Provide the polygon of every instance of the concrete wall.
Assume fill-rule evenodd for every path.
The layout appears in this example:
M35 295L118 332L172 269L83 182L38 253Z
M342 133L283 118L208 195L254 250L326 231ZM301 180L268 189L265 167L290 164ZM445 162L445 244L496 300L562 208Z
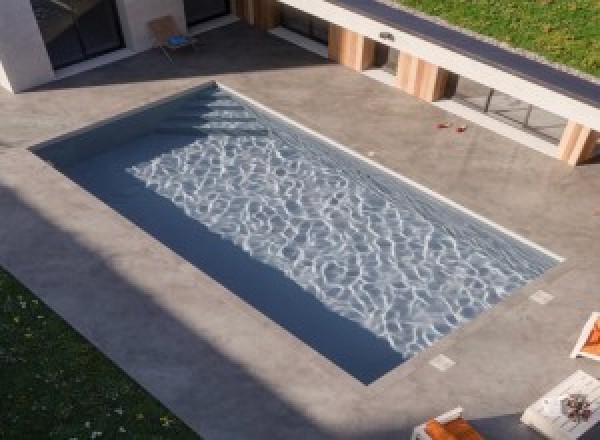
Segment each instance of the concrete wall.
M1 0L0 11L0 84L9 91L17 92L54 79L54 73L29 0Z
M186 29L183 0L118 0L117 4L126 46L133 51L142 51L151 48L153 44L152 38L147 28L147 22L152 19L167 15L172 15L182 31Z

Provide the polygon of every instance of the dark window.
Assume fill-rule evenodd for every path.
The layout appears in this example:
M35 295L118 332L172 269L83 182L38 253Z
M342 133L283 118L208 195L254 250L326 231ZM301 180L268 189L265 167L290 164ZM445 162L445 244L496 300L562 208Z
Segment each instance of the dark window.
M119 23L115 0L63 0L59 1L45 0L31 0L34 12L36 18L52 64L55 69L79 62L123 47L124 43Z
M229 0L184 0L184 6L187 25L192 26L211 19L226 15L230 13L229 4Z
M456 87L454 99L467 104L471 107L512 126L519 128L551 142L557 142L561 137L567 123L566 119L508 95L463 77L459 77Z
M326 44L328 43L329 29L329 23L326 21L288 6L282 4L282 9L281 20L282 26L316 41Z

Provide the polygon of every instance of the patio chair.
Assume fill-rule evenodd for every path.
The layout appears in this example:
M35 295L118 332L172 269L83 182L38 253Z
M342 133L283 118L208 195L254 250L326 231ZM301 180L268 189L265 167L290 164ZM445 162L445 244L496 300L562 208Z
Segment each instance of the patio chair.
M181 31L178 27L173 17L169 15L154 19L148 22L147 25L156 45L160 48L168 59L172 64L173 60L168 52L169 50L173 51L181 48L190 46L195 50L194 44L198 41L195 38Z
M600 362L600 312L593 312L584 326L577 342L570 356L572 359L580 356L589 358Z
M462 418L463 409L459 407L437 417L429 420L425 423L414 428L411 440L485 440L467 421Z

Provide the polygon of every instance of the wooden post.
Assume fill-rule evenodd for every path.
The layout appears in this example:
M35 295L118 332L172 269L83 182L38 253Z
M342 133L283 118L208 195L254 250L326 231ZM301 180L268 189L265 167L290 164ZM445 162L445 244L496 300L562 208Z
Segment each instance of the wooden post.
M582 125L574 121L569 121L564 131L559 145L557 157L561 160L566 161L570 166L575 166L591 158L595 148L600 138L600 133Z
M281 17L280 4L275 0L253 0L254 4L253 6L254 14L254 25L263 31L267 31L276 27L279 26Z
M409 54L401 52L398 59L397 86L402 90L409 94L429 102L435 101L443 97L448 77L448 72L441 68Z
M375 42L361 35L331 23L329 33L329 44L328 48L329 58L334 61L358 71L366 70L373 65L375 58Z

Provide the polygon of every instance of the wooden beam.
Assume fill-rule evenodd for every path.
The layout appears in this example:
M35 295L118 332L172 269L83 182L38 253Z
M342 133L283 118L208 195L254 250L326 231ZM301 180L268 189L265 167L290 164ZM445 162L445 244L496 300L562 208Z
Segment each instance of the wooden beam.
M331 24L329 34L329 44L328 48L329 58L345 66L358 71L366 70L373 65L375 58L375 42L361 35L338 26Z
M563 133L559 146L558 151L557 158L564 161L569 161L575 145L579 138L581 132L582 126L578 124L573 121L569 121Z
M600 133L582 125L574 121L569 121L563 133L558 149L557 157L572 166L575 166L591 158L600 138Z
M440 67L409 54L400 52L398 62L397 80L396 83L400 89L411 95L430 102L436 101L444 96L445 89L448 77L448 72Z

